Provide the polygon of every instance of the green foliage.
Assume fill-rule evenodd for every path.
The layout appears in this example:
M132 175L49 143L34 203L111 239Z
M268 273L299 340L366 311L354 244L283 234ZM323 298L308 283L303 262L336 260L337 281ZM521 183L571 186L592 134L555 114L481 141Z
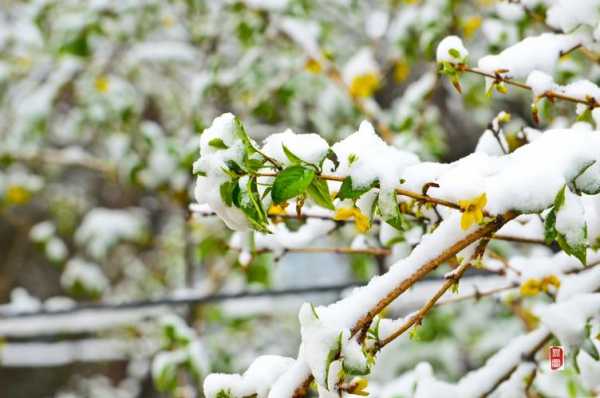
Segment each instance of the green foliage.
M274 203L279 204L305 193L315 177L315 171L311 168L298 165L294 165L285 169L278 174L273 184L271 192L271 196Z

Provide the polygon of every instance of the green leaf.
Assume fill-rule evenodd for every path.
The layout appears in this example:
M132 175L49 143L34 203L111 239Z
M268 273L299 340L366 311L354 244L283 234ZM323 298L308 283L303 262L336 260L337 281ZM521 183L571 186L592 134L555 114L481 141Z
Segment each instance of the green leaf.
M343 181L337 196L340 200L349 199L354 200L358 198L371 189L374 184L369 185L364 187L354 188L353 185L351 176L347 176Z
M380 190L378 197L378 204L381 215L385 222L400 231L404 231L408 230L410 226L401 212L400 212L396 194L393 190L390 191Z
M282 145L282 146L284 153L291 163L295 165L300 164L303 162L302 159L301 159L293 153L283 144Z
M236 176L244 175L246 173L245 172L238 163L232 160L227 160L226 163L228 170Z
M254 230L265 233L269 233L267 215L260 200L257 185L256 178L249 178L247 183L243 190L240 191L239 199L235 200L235 194L233 200L237 203L239 208L243 211Z
M452 48L448 50L449 55L457 59L460 59L461 57L460 52L456 49Z
M270 287L271 275L271 269L270 265L271 259L271 253L264 253L257 256L255 256L251 263L250 263L246 272L246 278L248 283L252 283L252 282L260 284L266 287Z
M154 379L154 383L157 390L161 392L173 391L177 386L177 368L174 363L167 363L163 368L158 375L159 376Z
M234 121L235 127L235 134L243 143L247 153L250 154L257 152L252 143L243 125L238 117L235 117Z
M213 147L219 149L228 149L228 146L219 138L212 138L214 139L210 140L208 144Z
M306 192L306 191L316 175L313 169L298 165L294 165L285 169L278 174L272 186L271 196L274 203L279 204Z
M553 207L547 215L544 224L544 238L545 242L549 245L556 240L557 233L555 228L556 220L556 213Z
M238 180L234 180L232 181L228 181L220 185L220 193L222 201L229 207L231 207L233 203L234 193L236 189L239 190Z
M314 178L307 190L308 195L314 200L316 204L320 206L331 210L335 209L329 190L328 185L326 181L319 178Z
M327 159L331 160L334 165L334 167L333 171L337 170L337 169L339 165L339 161L336 153L331 149L329 149L326 156Z

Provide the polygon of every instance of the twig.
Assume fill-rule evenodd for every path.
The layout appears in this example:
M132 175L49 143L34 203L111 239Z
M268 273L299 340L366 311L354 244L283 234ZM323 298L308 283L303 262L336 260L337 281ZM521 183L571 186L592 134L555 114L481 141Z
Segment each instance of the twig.
M464 64L456 65L460 71L472 73L493 79L498 82L502 82L513 86L528 90L533 91L532 87L527 84L507 77L503 77L500 73L489 73L476 68L470 67ZM587 105L590 108L595 108L600 106L600 104L591 95L584 100L550 90L549 90L539 96L544 97L553 102L556 98L574 103ZM566 54L573 50L570 50L564 53ZM575 49L580 47L578 46L573 48Z
M383 248L362 248L340 247L287 247L280 249L285 253L321 253L344 254L368 254L378 256L386 256L390 254L390 250ZM270 253L275 251L275 250L268 248L259 248L249 253L256 254ZM243 249L235 247L230 247L228 248L234 251L242 251Z
M460 206L453 202L438 198L433 197L408 190L397 188L395 190L396 194L412 198L418 201L430 203L444 206L458 210L462 210ZM324 180L333 181L343 182L346 177L335 176L331 175L319 174L318 177ZM263 172L261 173L256 173L257 176L262 177L276 177L278 173L271 173Z
M424 317L436 303L446 292L451 287L456 284L473 261L481 257L489 241L486 239L482 239L479 244L476 251L471 260L463 263L453 271L442 285L430 299L418 310L416 314L406 321L400 327L378 343L375 350L379 350L402 334L412 326L421 322Z

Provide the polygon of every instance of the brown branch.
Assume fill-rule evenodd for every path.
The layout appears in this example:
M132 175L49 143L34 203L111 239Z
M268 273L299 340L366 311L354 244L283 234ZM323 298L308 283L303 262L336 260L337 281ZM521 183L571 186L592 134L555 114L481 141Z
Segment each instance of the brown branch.
M465 262L460 265L448 275L447 279L431 298L419 309L415 315L402 324L399 328L377 344L376 349L379 350L391 342L402 334L415 324L419 324L425 316L438 301L446 292L452 286L457 283L467 269L472 263L472 261L482 257L489 240L485 239L482 239L479 244L474 255L470 261Z
M390 254L390 250L383 248L362 248L340 247L287 247L281 249L285 253L321 253L344 254L367 254L377 256L386 256ZM260 254L273 252L274 250L267 248L261 248L248 251L253 254ZM235 247L229 247L230 250L237 251L243 251L243 249Z
M533 91L532 87L525 83L503 76L499 73L489 73L476 68L470 67L464 64L458 64L457 67L459 71L472 73L493 79L497 82L502 82L517 87L531 91ZM595 108L600 106L600 104L591 96L584 100L550 90L548 90L539 97L544 97L551 101L558 99L574 103L587 105L590 108ZM567 54L575 49L579 48L580 44L572 49L566 51L563 55Z
M397 188L395 190L396 194L412 198L418 201L425 202L437 205L440 205L458 210L462 210L460 206L456 203L442 199L433 197L408 190ZM331 175L319 174L318 177L324 180L331 181L343 182L346 177L335 176ZM264 172L260 173L256 173L255 175L261 177L276 177L277 173Z
M351 330L351 334L353 335L366 329L374 317L402 293L423 277L451 258L457 253L474 242L497 231L503 225L510 220L517 216L515 213L509 212L502 216L499 216L493 221L481 228L468 235L445 250L436 257L430 260L424 264L406 279L393 289L359 320L357 322Z
M497 240L513 242L520 243L528 244L532 244L547 245L546 242L542 239L529 238L525 237L514 236L508 235L496 234L492 236L492 240Z

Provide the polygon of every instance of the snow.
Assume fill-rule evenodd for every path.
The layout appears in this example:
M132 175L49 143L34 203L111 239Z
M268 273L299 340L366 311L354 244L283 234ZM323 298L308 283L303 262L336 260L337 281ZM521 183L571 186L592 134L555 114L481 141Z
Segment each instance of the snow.
M588 25L595 28L600 18L600 2L597 0L555 0L550 6L547 11L546 18L547 23L554 27L559 28L565 32L570 32L577 29L581 25Z
M372 125L366 121L362 121L358 131L332 146L332 150L336 153L339 163L338 168L334 171L332 162L328 160L324 163L324 169L326 173L342 177L351 176L353 188L366 187L378 179L382 190L389 190L399 184L399 177L405 168L418 162L418 157L412 153L401 150L388 145L376 134Z
M133 65L143 62L170 62L191 63L196 62L198 58L197 51L191 46L185 42L171 41L158 41L156 42L149 42L137 44L130 50L127 55Z
M284 153L283 145L295 155L304 161L311 164L319 165L327 154L329 146L325 140L317 134L296 134L290 128L282 133L270 135L265 141L261 151L285 166L293 164Z
M387 29L389 22L389 14L381 10L374 10L366 17L365 22L365 31L368 37L372 39L378 39L382 37L385 33Z
M549 328L567 350L571 349L580 344L584 337L586 323L590 317L597 316L600 312L600 294L596 293L590 293L586 294L580 294L566 301L556 303L537 310L536 313L543 324Z
M4 367L32 367L36 368L40 367L61 366L72 363L79 362L99 362L125 360L135 345L128 341L115 339L85 339L78 341L68 341L52 343L9 343L3 344L0 353L0 364Z
M95 208L87 213L77 230L75 234L75 239L77 243L86 246L90 254L96 258L103 258L107 255L110 248L121 240L131 241L135 241L141 238L145 232L147 225L146 217L144 211L139 208L117 209Z
M262 249L268 249L274 252L276 256L283 254L284 250L288 248L295 248L306 247L319 238L324 236L335 228L336 225L334 221L324 220L313 218L308 218L297 230L293 231L287 228L284 223L278 223L271 226L271 234L255 233L255 247L257 250ZM229 243L230 247L240 249L244 248L245 234L240 232L235 232L232 236ZM308 207L306 213L303 209L303 214L317 214L326 212L326 214L331 215L331 211L318 212ZM292 212L295 207L290 205L288 208L288 214L293 214Z
M222 201L219 188L223 183L229 180L229 176L222 169L227 167L227 161L234 161L241 165L244 154L244 146L242 141L235 136L235 116L230 113L226 113L214 119L211 126L202 132L200 146L200 157L194 164L194 171L204 172L207 176L198 176L194 193L198 204L208 204L226 224L230 229L244 231L249 227L242 211L234 207L229 207ZM224 149L216 148L208 144L214 139L221 139L228 148Z
M430 195L454 201L477 196L484 192L487 196L486 210L492 214L501 214L509 210L518 210L525 213L538 212L551 206L558 191L578 175L584 167L590 164L599 157L590 149L600 144L600 139L595 132L576 130L548 130L538 139L505 156L499 157L492 157L481 152L472 154L450 164L421 163L407 168L402 176L406 182L403 187L418 192L426 182L437 182L441 187L428 190ZM547 161L549 154L552 154L552 162Z
M286 17L281 19L281 29L302 47L305 52L317 60L321 59L321 54L318 42L318 38L320 33L320 25L312 21L304 20L290 17Z
M490 391L497 381L501 379L502 375L506 374L514 367L521 363L523 357L529 354L536 347L548 337L548 329L541 327L525 335L520 336L510 341L510 343L487 360L484 366L476 370L469 373L460 380L457 386L457 397L461 397L468 398L481 396Z
M109 286L109 282L98 265L79 258L73 258L67 262L65 269L61 277L61 286L65 289L69 290L74 288L76 284L80 284L84 288L86 292L92 292L96 294L100 294Z
M582 204L578 196L573 193L567 188L564 189L565 198L564 203L556 213L556 230L565 236L567 243L571 246L584 243L586 238L586 232L585 227L586 223L583 205Z
M535 97L539 97L543 95L547 92L555 89L557 85L554 81L553 77L546 73L537 70L533 70L528 76L527 79L526 84L530 86Z
M447 36L439 43L436 52L436 59L438 63L444 62L455 63L464 63L469 54L468 50L464 46L461 39L456 36ZM454 51L452 50L456 50L457 54L453 55Z
M478 67L483 71L492 74L498 71L506 71L499 74L514 78L521 79L525 79L532 71L536 70L551 74L554 72L556 64L562 53L566 52L582 42L579 36L549 33L544 33L540 35L528 37L516 44L503 50L502 52L496 55L487 55L481 58L478 63ZM537 55L533 58L531 54Z
M273 397L273 393L268 394L271 387L276 380L293 368L296 362L294 359L275 355L264 355L257 358L250 366L243 375L231 374L221 374L217 373L209 375L204 381L204 393L207 398L216 398L222 390L234 397L245 397L255 395L259 398Z
M55 233L56 229L54 225L51 221L43 221L33 226L30 231L30 237L32 241L37 242L44 242L50 239Z

